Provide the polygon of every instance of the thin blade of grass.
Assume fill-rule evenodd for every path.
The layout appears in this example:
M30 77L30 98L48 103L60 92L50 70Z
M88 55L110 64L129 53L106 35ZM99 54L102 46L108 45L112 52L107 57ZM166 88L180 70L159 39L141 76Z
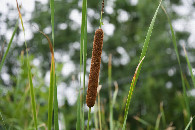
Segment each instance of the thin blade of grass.
M188 113L188 119L190 119L190 114L189 103L186 91L186 89L185 85L183 72L181 68L181 65L179 56L178 49L176 41L176 37L173 29L171 21L168 14L167 13L164 7L165 6L161 6L161 7L166 15L167 17L168 22L170 26L172 38L173 43L177 58L179 65L181 78L182 80L182 85L184 97L185 102L187 111Z
M1 62L4 51L4 46L6 42L5 40L1 47L0 56L0 62Z
M88 117L87 130L91 129L90 128L90 124L89 126L91 112L91 108L90 107L88 113Z
M26 40L25 37L25 31L23 23L22 16L20 12L20 11L17 0L16 1L17 7L19 15L20 21L21 19L21 23L24 35L26 49L27 55L27 61L28 75L30 87L31 102L33 114L34 124L36 130L38 129L37 126L37 121L36 108L36 104L35 99L33 86L32 79L32 75L30 66L28 53Z
M81 109L80 100L80 90L79 88L79 92L77 100L77 117L76 130L80 130L81 126L80 128L80 114L81 110L80 107Z
M145 57L145 55L139 63L137 67L133 78L132 81L129 92L128 97L126 103L126 105L124 117L123 128L121 129L125 130L126 122L129 108L130 103L134 88L135 84L136 77L138 69L140 69L141 66L140 66L143 61Z
M113 96L112 103L114 107L115 101L116 103L116 99L118 92L118 83L116 81L114 82L115 90Z
M50 4L51 14L51 20L52 30L52 34L53 46L54 48L54 0L50 0Z
M99 124L100 130L102 130L101 116L100 102L100 97L99 93L101 89L102 86L100 84L97 89L98 99L98 112L99 120Z
M133 91L134 88L136 84L137 80L139 76L139 75L142 65L143 62L142 62L146 54L149 43L153 28L156 18L159 8L161 4L162 0L161 0L156 10L151 22L150 26L148 30L144 44L140 58L140 60L134 76L131 84L129 94L127 100L125 111L123 126L123 128L121 129L125 130L126 123L128 112L131 99L131 98Z
M12 43L13 39L18 28L18 20L17 23L16 22L15 27L10 40L8 46L4 55L0 64L0 73L2 68L8 53Z
M56 77L56 73L55 75L55 81L54 94L54 126L55 130L59 130L58 116L58 106L57 93L57 88ZM54 69L55 69L55 68L54 67Z
M51 61L50 76L50 81L49 94L48 105L49 103L48 108L48 130L51 130L52 126L52 120L53 108L54 92L54 88L56 87L55 84L56 86L55 81L55 66L54 53L54 49L52 45L52 43L47 35L41 31L38 31L45 36L49 44L49 46L51 54ZM56 92L57 93L57 89ZM57 96L57 94L55 95ZM56 99L57 101L57 98Z
M188 130L189 126L191 125L194 118L195 117L191 117L191 118L185 129L186 130Z
M137 116L134 116L133 118L141 123L146 126L151 126L151 124Z
M58 108L57 93L57 89L56 80L56 76L54 73L55 76L54 81L55 81L54 85L55 83L54 90L54 128L55 130L59 130L58 115ZM53 47L53 51L54 49L54 10L55 12L54 7L54 0L50 0L50 4L51 14L51 19L52 33ZM56 67L52 68L55 69L55 68ZM55 65L55 62L54 63Z
M163 102L161 102L160 105L160 111L162 115L162 120L164 129L166 126L166 120L163 107Z
M49 103L48 108L48 130L51 130L52 128L52 121L53 107L53 101L54 89L54 85L55 81L53 80L55 80L53 76L54 74L54 68L53 70L54 66L53 68L54 65L53 60L52 60L50 72L50 81L49 94L49 98L48 105Z
M95 129L97 130L98 128L98 124L97 111L97 104L95 102L94 109L94 117Z
M155 130L159 130L160 120L162 116L162 114L160 113L157 118L155 128Z
M112 82L112 54L109 55L108 66L108 86L109 100L109 111L110 113L109 114L110 118L109 116L110 122L109 120L110 130L113 130L113 111L112 96L112 92L111 88Z
M191 76L193 83L194 88L195 86L195 78L193 74L191 64L190 64L188 56L184 45L183 46L183 47L186 59L188 66Z
M81 123L82 121L82 130L84 130L84 109L85 93L85 81L86 65L87 49L87 0L83 0L82 5L82 14L81 29L81 41L80 50L81 48L80 53L80 72L82 69L82 61L83 63L83 91L82 106L83 107L82 112ZM80 87L81 85L81 75L80 77ZM78 120L81 120L79 119L78 118L77 116L77 119Z

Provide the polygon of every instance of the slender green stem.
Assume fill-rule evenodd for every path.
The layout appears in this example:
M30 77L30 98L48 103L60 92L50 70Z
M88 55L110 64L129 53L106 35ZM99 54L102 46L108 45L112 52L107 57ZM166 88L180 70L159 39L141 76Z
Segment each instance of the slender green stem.
M10 48L14 37L18 27L18 20L17 23L16 22L15 27L10 40L8 46L4 55L0 64L0 73L1 71L1 70L5 61L5 60Z
M32 108L33 112L34 123L35 127L36 130L38 129L37 124L36 105L34 93L34 90L32 81L32 77L31 70L30 66L28 53L27 44L25 37L25 31L23 23L22 16L20 13L20 11L18 5L17 0L16 1L18 10L21 23L23 31L25 43L26 50L27 56L27 61L28 75L30 86L31 101Z
M57 94L57 90L56 77L56 73L55 75L55 80L54 93L54 126L55 130L59 130L58 116L58 105Z
M91 108L89 108L88 115L88 121L87 126L87 130L90 130L90 124L89 126L91 112Z
M98 108L99 120L100 130L102 130L101 119L101 115L100 102L100 97L98 92Z
M109 123L110 125L110 130L113 130L113 110L112 95L112 91L111 87L112 83L112 63L111 65L112 61L112 56L110 53L109 57L108 68L108 85L109 99L109 105L110 119Z

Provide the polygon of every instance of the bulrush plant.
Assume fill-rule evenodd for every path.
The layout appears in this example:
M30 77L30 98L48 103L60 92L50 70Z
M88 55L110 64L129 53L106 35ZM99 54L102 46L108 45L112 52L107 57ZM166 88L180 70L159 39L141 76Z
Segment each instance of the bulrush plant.
M86 103L89 108L88 115L87 129L90 130L90 125L89 125L92 121L90 117L91 115L91 109L95 104L95 109L96 109L94 115L95 128L101 130L107 129L105 117L104 106L107 105L105 102L100 102L100 92L102 85L99 85L99 77L103 44L104 32L101 26L103 25L102 18L103 11L104 5L104 0L102 1L102 5L100 21L100 27L95 31L91 61L87 93L86 95L85 86L86 60L87 58L87 0L83 0L82 11L81 37L80 54L80 72L83 71L83 93L80 94L81 86L81 75L80 78L80 85L77 103L77 120L76 129L78 130L82 129L83 130L86 128L85 119L84 117L85 113L84 109L85 105L85 96L86 98ZM114 105L116 101L116 97L118 92L118 86L117 82L114 82L115 90L113 94L112 93L112 56L110 53L108 67L109 107L109 130L120 129L125 130L127 121L130 104L135 87L144 61L152 32L158 12L159 8L161 4L162 0L160 2L155 12L147 33L145 41L143 45L142 52L136 69L130 85L125 107L124 112L124 116L122 124L117 125L113 118L113 111ZM48 130L59 130L58 115L57 88L56 82L54 50L54 0L50 0L51 15L52 37L52 42L46 34L40 31L39 32L47 39L51 53L50 84L48 98L48 124L46 125ZM40 120L36 119L39 111L38 107L36 107L35 94L32 80L33 80L32 72L31 71L30 60L25 37L25 29L23 25L22 16L17 0L16 1L17 7L23 31L26 49L28 74L29 86L30 93L32 114L34 121L34 129L38 130L40 127ZM187 118L188 123L185 129L186 130L190 127L192 130L192 121L195 117L191 117L188 98L185 85L184 80L183 72L181 68L179 54L176 42L174 31L172 27L171 22L164 8L162 8L167 16L170 25L173 43L176 53L181 73L182 84L185 102L185 106L184 106L187 111ZM166 125L165 114L163 109L163 105L161 102L160 109L161 113L159 115L156 121L156 126L154 127L149 123L142 119L137 116L134 116L134 119L149 127L153 128L157 130L160 129L160 121L162 117L163 126L165 129ZM3 66L5 60L8 53L14 37L18 28L19 20L18 20L7 48L5 54L0 54L0 61L3 55L0 65L0 73ZM193 75L192 68L188 58L186 51L184 47L185 56L191 76L193 84L195 88L195 79ZM26 91L24 96L26 97L28 91ZM18 106L16 112L20 110ZM99 116L95 115L97 111ZM0 112L1 117L3 121L3 118ZM1 122L0 124L0 130L1 128ZM97 101L95 100L97 96Z
M89 80L87 93L86 100L87 106L90 108L94 106L97 94L97 90L99 77L100 67L101 61L101 57L103 45L103 38L104 34L102 29L97 29L95 33L93 45L93 48L91 62L91 67L90 69Z

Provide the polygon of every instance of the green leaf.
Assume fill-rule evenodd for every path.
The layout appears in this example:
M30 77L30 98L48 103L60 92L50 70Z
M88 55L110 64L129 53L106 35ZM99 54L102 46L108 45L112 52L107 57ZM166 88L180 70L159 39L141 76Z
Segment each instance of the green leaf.
M25 31L23 23L22 16L20 12L20 11L17 0L16 1L17 7L19 15L19 19L20 18L23 31L24 35L26 49L27 55L27 61L28 75L30 87L31 102L32 107L34 122L35 128L36 130L38 129L37 126L37 119L36 115L37 117L36 112L36 104L35 99L33 86L32 79L31 69L30 66L28 53L26 40L25 37Z
M56 73L55 75L55 81L54 94L54 126L55 130L59 130L58 116L58 105L57 94L57 90L56 77ZM54 69L55 69L55 68L54 67Z
M192 125L192 122L194 118L195 117L191 117L191 118L185 129L185 130L189 130L188 129L190 125L191 123Z
M191 76L193 83L194 88L195 86L195 78L193 74L191 64L190 64L188 56L185 48L183 44L183 47L185 54L186 59L188 66Z
M18 20L17 23L16 22L15 27L10 40L8 46L4 55L0 64L0 73L1 71L1 70L5 61L7 55L11 46L13 39L18 28Z
M143 62L142 62L146 54L148 46L152 32L153 28L156 18L158 11L162 1L161 0L156 10L152 20L150 26L148 30L144 44L140 58L139 63L134 76L131 84L130 89L128 96L126 105L124 118L123 127L122 129L125 130L126 123L128 112L131 99L134 87L135 87L137 80L139 76L139 75L142 65Z
M176 37L173 29L171 21L164 7L162 6L161 6L167 17L169 25L170 25L171 32L172 38L173 43L177 58L179 65L181 78L182 82L182 86L184 95L184 101L185 99L186 108L188 113L189 114L187 115L189 120L190 116L190 112L189 103L187 95L186 90L184 79L183 72L181 68L180 60L179 56L178 49L176 41Z
M87 0L83 0L82 5L82 14L81 29L81 36L80 51L80 73L82 70L82 62L83 64L83 97L81 103L82 101L82 105L79 106L84 108L85 94L85 80L86 66L87 50ZM81 119L82 125L82 130L84 130L84 125L85 127L84 120L84 109L81 110L83 110L82 113ZM80 89L81 87L81 75L80 77ZM79 120L77 116L77 122L79 123L78 119L79 121L80 119Z

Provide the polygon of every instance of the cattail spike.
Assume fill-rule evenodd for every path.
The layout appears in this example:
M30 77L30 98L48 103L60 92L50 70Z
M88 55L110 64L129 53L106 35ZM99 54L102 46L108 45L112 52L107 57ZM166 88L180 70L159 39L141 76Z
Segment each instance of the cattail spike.
M96 98L97 92L98 83L99 77L100 68L101 58L103 43L103 38L104 34L102 29L97 29L95 33L93 45L93 49L92 53L91 64L89 78L88 88L87 92L86 101L88 107L90 108L94 106Z
M101 12L104 13L103 9L104 11L104 0L102 2L102 7Z

